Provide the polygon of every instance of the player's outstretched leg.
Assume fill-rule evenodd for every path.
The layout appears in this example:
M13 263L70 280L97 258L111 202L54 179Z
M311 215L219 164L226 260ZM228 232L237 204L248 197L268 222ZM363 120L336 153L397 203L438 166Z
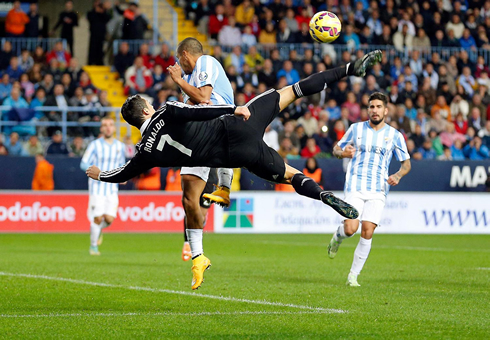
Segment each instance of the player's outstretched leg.
M359 214L354 207L333 195L333 193L324 190L313 180L302 173L298 170L286 164L286 171L284 179L291 184L297 193L299 194L313 199L320 200L331 207L341 215L346 218L351 219L357 218Z
M217 189L211 193L203 194L203 198L211 203L215 203L221 206L225 207L229 207L230 203L230 194L231 186L233 178L233 169L219 168L217 171L219 181Z

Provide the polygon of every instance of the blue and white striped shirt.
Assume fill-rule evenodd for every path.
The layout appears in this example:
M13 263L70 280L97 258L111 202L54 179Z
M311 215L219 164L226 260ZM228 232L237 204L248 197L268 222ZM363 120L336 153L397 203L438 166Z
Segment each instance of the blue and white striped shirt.
M389 165L394 154L398 161L403 161L410 158L403 135L398 131L387 124L380 130L376 131L370 127L369 120L351 125L346 133L338 143L339 147L343 149L348 145L353 145L356 149L354 157L350 160L347 168L344 192L357 192L380 193L387 194L390 186L386 183L389 176Z
M81 169L86 170L89 166L94 165L98 167L102 171L106 171L115 169L125 164L125 147L123 143L115 139L112 144L108 144L102 137L93 141L88 145L81 162ZM112 195L117 195L118 191L118 184L99 181L89 179L89 195L96 195L105 196Z
M213 104L234 104L234 97L231 85L222 66L214 57L207 55L202 55L197 61L192 74L183 76L183 79L189 84L197 88L198 88L208 85L212 86L213 90L210 98ZM184 103L186 103L189 98L188 94L183 93L184 97Z

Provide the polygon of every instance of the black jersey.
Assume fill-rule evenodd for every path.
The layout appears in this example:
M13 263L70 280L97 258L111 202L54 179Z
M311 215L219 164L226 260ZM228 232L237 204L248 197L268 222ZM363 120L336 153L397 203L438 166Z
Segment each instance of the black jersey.
M192 106L177 102L168 102L148 120L141 126L142 139L136 146L136 155L123 166L114 170L101 172L100 180L108 182L118 183L126 181L154 167L197 166L222 167L228 160L228 147L227 138L224 128L223 119L214 119L226 115L234 115L235 105Z

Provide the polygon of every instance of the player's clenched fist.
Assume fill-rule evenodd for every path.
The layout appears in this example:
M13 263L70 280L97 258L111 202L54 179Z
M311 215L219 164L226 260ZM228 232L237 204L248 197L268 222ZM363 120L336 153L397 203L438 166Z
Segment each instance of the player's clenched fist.
M244 106L240 106L235 109L235 113L233 113L237 116L242 117L244 121L247 121L250 117L251 114L248 108Z
M179 64L176 63L175 65L168 66L167 69L173 81L178 84L178 83L182 78L182 70Z
M95 180L97 180L99 179L99 175L101 171L100 170L97 166L96 166L93 165L88 168L87 168L86 172L87 176Z
M356 150L352 145L347 145L343 151L342 154L342 158L353 158L355 154Z

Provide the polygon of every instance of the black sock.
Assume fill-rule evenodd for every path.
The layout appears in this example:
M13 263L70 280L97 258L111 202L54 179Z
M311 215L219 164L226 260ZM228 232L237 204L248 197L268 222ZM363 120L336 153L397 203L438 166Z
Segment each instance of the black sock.
M327 86L327 85L337 81L343 78L347 75L346 67L351 65L347 63L347 66L343 66L313 74L306 78L293 85L293 89L294 93L298 98L318 93L324 90ZM349 71L354 67L348 67Z
M301 173L296 173L293 177L291 181L292 185L297 193L299 194L313 199L320 200L320 194L323 190L314 180L308 177Z

